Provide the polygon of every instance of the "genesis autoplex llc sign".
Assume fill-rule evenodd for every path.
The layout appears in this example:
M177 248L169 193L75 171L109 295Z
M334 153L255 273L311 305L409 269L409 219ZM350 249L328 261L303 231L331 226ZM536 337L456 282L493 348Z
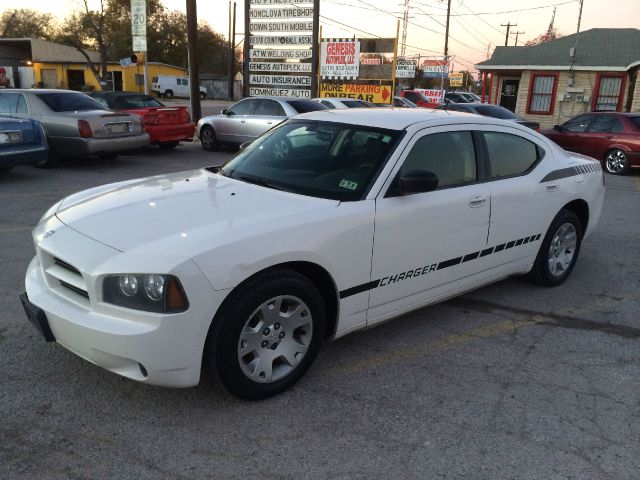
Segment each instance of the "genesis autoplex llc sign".
M320 75L322 78L335 79L356 79L359 73L360 59L360 43L358 40L346 39L322 39L320 58L321 59L320 70Z

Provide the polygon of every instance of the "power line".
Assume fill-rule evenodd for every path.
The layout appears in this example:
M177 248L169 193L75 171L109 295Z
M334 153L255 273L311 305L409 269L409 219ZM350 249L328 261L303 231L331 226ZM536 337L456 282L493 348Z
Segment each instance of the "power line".
M485 12L465 14L460 14L452 15L450 16L454 16L487 15L497 15L502 14L515 13L525 11L535 10L548 8L561 6L577 2L579 0L570 0L565 2L541 6L518 9L506 11L494 12ZM446 14L432 14L435 16L446 16Z

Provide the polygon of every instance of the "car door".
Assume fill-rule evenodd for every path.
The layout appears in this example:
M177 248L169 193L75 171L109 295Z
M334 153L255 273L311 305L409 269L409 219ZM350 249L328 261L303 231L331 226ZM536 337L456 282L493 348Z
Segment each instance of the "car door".
M246 141L251 141L258 137L263 133L287 118L283 107L277 101L270 99L259 99L251 115L248 115L246 119Z
M584 139L584 134L593 116L589 114L584 114L573 118L563 124L561 131L549 137L563 148L570 151L578 153L584 153L584 147L583 143Z
M215 130L219 141L240 144L246 142L246 125L247 119L257 104L257 99L248 98L240 101L224 111L226 112L215 120Z
M617 136L625 129L622 123L615 115L607 114L592 115L592 119L589 124L583 137L583 153L599 160L603 160L607 151L609 150L611 144L615 143Z
M491 249L491 254L486 257L490 262L495 274L507 274L533 262L539 248L540 242L559 207L557 203L563 198L558 193L559 186L557 182L540 183L543 175L537 167L545 156L552 154L545 152L544 146L534 135L505 127L485 127L481 133L485 150L487 181L486 185L490 188L491 212L487 249Z
M477 260L486 245L490 212L488 185L477 181L481 178L475 153L476 147L473 135L465 126L455 127L448 126L422 130L412 138L390 178L386 189L376 201L375 235L372 262L372 285L367 323L372 325L389 317L464 288L467 279L478 273ZM399 177L415 170L430 171L439 177L439 187L433 191L401 196L393 195L393 188Z

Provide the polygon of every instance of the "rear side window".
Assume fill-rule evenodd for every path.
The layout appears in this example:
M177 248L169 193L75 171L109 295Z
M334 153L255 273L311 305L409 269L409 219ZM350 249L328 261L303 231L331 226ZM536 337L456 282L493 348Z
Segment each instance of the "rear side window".
M476 181L477 177L476 171L475 152L471 133L466 131L460 132L449 132L429 134L417 140L408 155L400 171L400 176L414 170L429 171L438 176L438 188L454 187Z
M255 110L254 115L273 116L283 117L286 116L284 110L280 104L276 101L266 99L268 100L259 100Z
M593 116L594 115L580 115L566 122L562 125L563 129L570 132L582 132L586 131L588 125Z
M18 113L18 107L19 97L22 97L22 95L15 93L0 93L0 113Z
M81 93L59 92L57 93L40 93L36 94L38 98L44 102L53 112L65 112L76 111L99 110L108 110L102 104L86 95Z
M247 115L252 111L253 106L257 101L253 99L247 99L239 102L228 109L228 113L234 115Z
M622 122L619 119L612 115L594 115L593 119L590 123L587 129L588 132L603 133L615 133L622 132L624 129Z
M542 151L537 145L530 141L518 136L510 134L498 132L484 132L483 134L488 152L491 178L499 178L520 175L525 173L532 169L540 158L542 158Z
M327 108L323 104L310 100L291 100L286 102L295 109L299 113L304 113L308 112L321 110L325 110Z
M640 129L640 116L632 116L628 118L632 121L631 122L636 126L636 128Z

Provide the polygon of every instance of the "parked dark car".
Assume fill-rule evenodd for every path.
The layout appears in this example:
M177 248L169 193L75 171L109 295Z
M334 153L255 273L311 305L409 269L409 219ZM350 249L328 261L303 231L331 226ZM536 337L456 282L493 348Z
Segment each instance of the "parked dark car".
M604 168L608 173L619 175L628 174L632 167L640 167L640 113L598 112L591 112L574 117L561 125L555 125L553 129L545 130L542 133L562 147L567 150L590 156L602 162Z
M477 103L466 103L464 104L450 103L447 105L443 105L438 108L459 112L472 113L495 118L514 121L519 124L526 126L539 132L540 130L540 126L538 122L529 121L512 112L506 108L496 105Z
M15 165L28 164L37 166L42 165L47 161L48 155L48 148L45 134L40 122L29 119L20 119L4 117L0 117L0 173L4 173L10 171Z
M156 144L163 149L170 149L176 147L180 141L192 141L196 125L191 121L188 109L183 106L165 106L153 97L143 93L114 91L112 92L94 92L89 95L112 110L138 115L141 117L144 130L149 134L151 144Z
M394 96L393 99L393 107L408 108L417 108L417 105L413 102L407 98L398 96Z

